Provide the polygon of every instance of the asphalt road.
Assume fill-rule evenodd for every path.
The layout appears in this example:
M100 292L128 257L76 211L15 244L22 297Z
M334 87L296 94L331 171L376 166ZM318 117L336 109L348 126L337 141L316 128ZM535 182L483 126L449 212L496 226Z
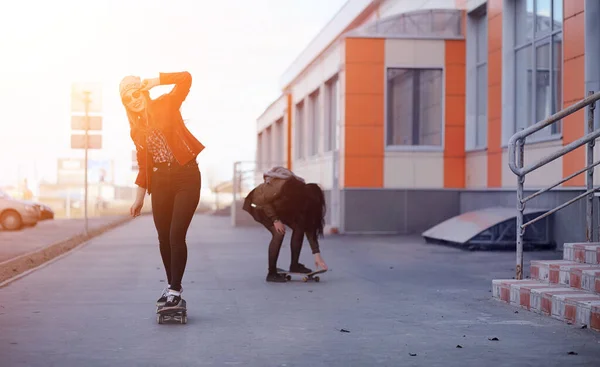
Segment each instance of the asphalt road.
M188 324L157 325L154 303L165 284L152 218L147 215L92 240L64 257L0 289L0 365L4 367L23 366L311 366L598 366L600 362L600 333L577 328L549 318L514 308L491 299L491 279L513 277L514 253L466 252L450 248L424 244L419 237L384 236L328 237L321 244L323 255L332 271L322 275L320 283L290 282L286 284L265 283L268 234L263 228L232 229L226 217L196 216L188 235L189 256L183 294L188 303ZM560 253L526 253L526 259L560 258ZM278 266L289 266L289 233ZM301 262L312 268L309 246L305 244Z

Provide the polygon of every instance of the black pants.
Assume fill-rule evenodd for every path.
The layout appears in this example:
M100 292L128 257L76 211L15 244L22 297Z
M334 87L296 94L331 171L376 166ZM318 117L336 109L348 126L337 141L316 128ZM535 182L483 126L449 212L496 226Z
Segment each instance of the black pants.
M305 233L313 251L313 254L319 252L318 241L310 234L305 232L304 228L300 225L296 224L291 224L292 232L291 241L290 239L291 255L290 268L298 266ZM266 222L261 222L270 232L272 236L269 246L268 253L268 273L277 273L277 261L284 238L284 234L278 233L273 225Z
M171 165L161 164L154 168L152 180L152 206L154 222L157 229L161 255L167 278L171 289L179 292L187 261L187 250L186 237L189 226L196 210L200 199L201 177L197 163L193 161L183 166L173 163Z

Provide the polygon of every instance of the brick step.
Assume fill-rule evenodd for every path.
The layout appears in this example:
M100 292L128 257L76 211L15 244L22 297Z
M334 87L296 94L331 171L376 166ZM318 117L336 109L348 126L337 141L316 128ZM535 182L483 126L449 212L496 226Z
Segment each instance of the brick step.
M600 331L600 295L559 285L533 280L493 280L493 298L538 314L547 315L559 320L573 324L585 325L596 331Z
M584 264L577 262L565 260L560 260L538 261L531 261L530 274L531 279L547 282L551 284L555 284L562 285L598 294L600 294L600 265Z
M600 264L600 243L595 242L593 243L565 243L563 250L563 259L565 260L588 264L596 265Z

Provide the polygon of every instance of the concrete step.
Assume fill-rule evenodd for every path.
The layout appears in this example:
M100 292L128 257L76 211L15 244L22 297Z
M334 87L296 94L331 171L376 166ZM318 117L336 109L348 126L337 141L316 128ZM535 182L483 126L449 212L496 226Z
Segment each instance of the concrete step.
M550 283L533 280L493 280L493 298L502 301L535 313L550 316L556 319L573 324L585 325L596 331L600 331L600 295L585 291Z
M594 242L596 243L565 243L563 250L563 259L565 260L594 265L600 264L600 243Z
M562 285L595 293L600 294L600 265L584 264L577 262L565 260L535 261L531 261L530 273L531 279L547 282L551 284L555 284Z

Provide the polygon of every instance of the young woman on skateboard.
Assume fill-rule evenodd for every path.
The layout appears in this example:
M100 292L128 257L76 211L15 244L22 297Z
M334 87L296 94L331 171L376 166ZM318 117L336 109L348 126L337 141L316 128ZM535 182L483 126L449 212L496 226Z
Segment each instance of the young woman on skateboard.
M304 180L289 170L283 167L275 167L263 175L264 182L251 191L245 200L243 208L258 222L262 224L272 235L268 252L268 273L265 281L274 282L286 282L285 276L277 273L277 262L280 250L285 234L285 224L293 230L290 243L291 249L291 260L289 272L310 273L313 271L298 262L305 234L314 255L315 267L327 270L327 266L322 257L319 248L318 237L323 235L324 219L326 207L323 192L317 184L312 183L306 184Z
M125 107L130 126L130 135L136 148L139 171L135 182L138 187L135 200L129 212L134 218L140 215L146 193L151 194L153 218L158 235L160 252L168 281L168 285L163 292L157 302L157 307L176 308L182 303L182 288L181 284L187 261L187 250L186 237L188 228L199 203L201 183L201 177L196 157L205 148L190 132L185 126L179 109L190 91L192 77L187 71L175 73L160 73L158 78L142 80L135 76L127 76L121 82L119 88L121 100ZM151 100L149 92L152 88L161 85L175 85L171 91Z

